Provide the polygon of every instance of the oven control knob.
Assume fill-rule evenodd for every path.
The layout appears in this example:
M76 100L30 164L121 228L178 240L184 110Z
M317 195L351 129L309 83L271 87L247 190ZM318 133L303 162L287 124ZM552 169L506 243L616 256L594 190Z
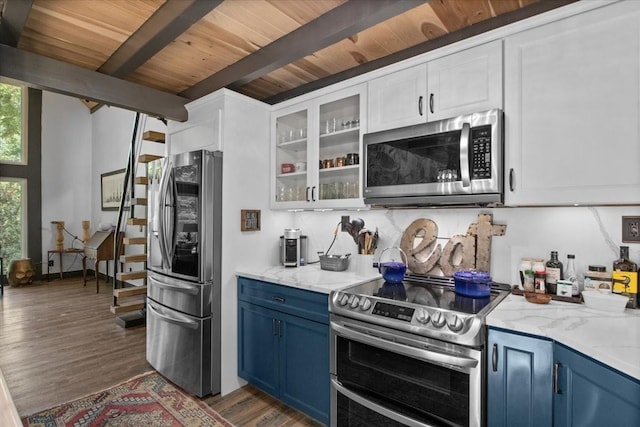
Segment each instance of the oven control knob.
M427 310L425 310L422 308L418 308L416 314L416 320L421 323L424 324L428 323L430 319L430 316Z
M369 298L363 298L360 303L360 309L364 311L368 310L371 306L372 304Z
M434 326L438 328L440 328L444 326L446 322L446 320L442 313L438 311L436 311L431 317L431 321Z
M457 332L463 329L463 323L462 321L459 317L455 315L451 315L448 319L447 321L447 325L450 330L454 332Z
M342 294L338 296L338 301L339 305L343 306L347 304L349 299L349 295L345 294Z
M359 304L360 301L358 297L357 296L353 296L353 298L350 303L350 307L353 309L357 308Z

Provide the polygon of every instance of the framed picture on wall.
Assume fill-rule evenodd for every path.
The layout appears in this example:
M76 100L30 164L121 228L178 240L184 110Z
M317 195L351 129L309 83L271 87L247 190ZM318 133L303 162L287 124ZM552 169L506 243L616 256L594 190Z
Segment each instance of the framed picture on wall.
M121 169L110 172L101 174L101 209L104 211L117 211L119 208L123 190L124 189L125 169Z

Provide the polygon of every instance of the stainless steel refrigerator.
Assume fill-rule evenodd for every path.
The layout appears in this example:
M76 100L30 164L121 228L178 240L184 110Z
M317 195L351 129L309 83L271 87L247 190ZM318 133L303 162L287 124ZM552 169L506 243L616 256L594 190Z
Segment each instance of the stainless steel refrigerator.
M200 397L220 393L220 321L222 189L222 153L200 150L173 156L150 163L149 170L151 179L148 197L149 211L147 303L147 361L159 372L177 385Z

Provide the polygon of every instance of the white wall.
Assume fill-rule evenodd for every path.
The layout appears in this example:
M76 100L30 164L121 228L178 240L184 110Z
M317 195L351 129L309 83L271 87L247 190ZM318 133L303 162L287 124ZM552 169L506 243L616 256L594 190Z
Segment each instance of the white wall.
M56 248L57 229L50 221L64 221L66 229L73 235L82 240L82 220L92 220L92 201L94 192L89 178L92 172L92 146L91 119L89 110L78 99L43 91L42 120L42 176L41 181L42 207L42 228L43 270L46 271L47 250ZM82 270L81 255L63 255L63 271ZM65 233L64 248L72 247L83 248L82 243ZM59 257L55 254L50 257L55 262L50 272L60 272Z
M478 213L489 213L493 215L493 224L506 224L506 235L492 238L491 265L491 276L498 282L514 284L518 281L517 270L521 257L534 257L548 259L552 250L557 250L561 261L566 266L567 254L575 254L578 271L585 271L589 265L605 265L611 272L611 264L619 255L619 245L630 246L630 258L636 262L640 261L640 244L621 243L621 216L628 215L640 216L640 207L631 207L565 207L543 208L447 209L405 209L357 211L301 212L295 214L295 226L300 227L303 233L309 235L310 261L317 260L316 251L327 249L333 237L332 233L342 214L362 218L365 222L365 227L374 230L377 226L381 237L375 259L379 257L381 251L390 246L398 246L405 229L416 219L425 218L433 220L438 226L438 236L446 238L438 241L444 249L447 237L458 234L465 235L469 224L476 222ZM332 252L357 254L357 246L347 233L340 233Z

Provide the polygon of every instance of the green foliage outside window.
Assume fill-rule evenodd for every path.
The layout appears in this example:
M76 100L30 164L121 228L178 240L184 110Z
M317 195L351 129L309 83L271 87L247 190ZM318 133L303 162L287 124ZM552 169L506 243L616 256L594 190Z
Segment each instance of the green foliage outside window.
M23 220L24 216L22 200L25 195L26 184L24 180L13 179L2 175L0 171L0 254L4 259L6 266L11 260L23 258ZM23 124L22 109L22 87L14 86L0 83L0 164L4 162L19 163L23 161L22 128Z
M0 255L4 258L5 266L9 264L11 260L23 258L22 251L22 217L23 219L22 206L23 187L20 181L9 181L0 179L0 246Z
M0 162L22 162L22 87L5 84L0 84Z

